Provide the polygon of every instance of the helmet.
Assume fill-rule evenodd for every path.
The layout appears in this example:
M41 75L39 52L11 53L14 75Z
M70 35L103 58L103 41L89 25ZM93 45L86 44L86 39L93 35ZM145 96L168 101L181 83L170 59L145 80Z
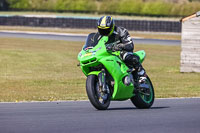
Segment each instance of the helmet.
M98 20L97 24L98 28L98 33L99 31L100 35L105 36L109 36L113 33L115 25L114 21L111 16L103 16Z

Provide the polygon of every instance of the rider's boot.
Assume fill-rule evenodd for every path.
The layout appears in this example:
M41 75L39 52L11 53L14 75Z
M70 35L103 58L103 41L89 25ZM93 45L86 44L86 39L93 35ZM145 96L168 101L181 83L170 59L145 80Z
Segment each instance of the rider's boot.
M142 66L141 64L137 71L138 77L139 79L139 83L144 83L146 81L147 77L145 70Z
M147 76L145 70L140 63L137 68L136 66L135 69L135 70L137 70L132 73L134 77L135 81L134 84L135 82L134 87L137 89L134 90L135 92L136 93L143 88L146 88L146 82Z
M150 91L149 86L147 82L147 76L145 71L143 67L140 67L138 70L138 78L139 76L138 85L138 91L141 92L146 95L150 95Z

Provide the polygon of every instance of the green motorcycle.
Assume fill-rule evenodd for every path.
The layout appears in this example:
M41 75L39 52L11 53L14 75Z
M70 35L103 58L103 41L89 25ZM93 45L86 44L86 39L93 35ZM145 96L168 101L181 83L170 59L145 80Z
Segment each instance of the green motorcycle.
M148 76L144 83L140 84L139 79L135 78L134 74L134 69L127 66L120 58L120 52L118 51L112 52L114 51L107 51L108 47L112 47L104 43L108 41L108 36L104 36L97 42L93 37L95 33L89 34L86 42L82 49L78 55L79 64L81 68L83 73L87 76L86 85L86 91L89 99L91 103L96 109L101 110L106 110L109 106L111 100L116 100L121 101L130 99L134 105L138 108L143 109L151 107L154 101L154 89L150 79ZM140 62L142 63L146 55L144 51L143 50L133 53L140 57Z

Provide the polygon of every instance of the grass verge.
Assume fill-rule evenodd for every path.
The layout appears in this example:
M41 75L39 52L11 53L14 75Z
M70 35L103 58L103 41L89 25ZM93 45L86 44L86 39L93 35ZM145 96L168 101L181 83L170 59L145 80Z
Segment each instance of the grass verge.
M79 67L76 66L77 62L77 55L83 44L83 42L74 42L51 40L28 39L14 38L0 38L0 88L0 102L31 101L44 101L67 100L83 100L87 99L85 91L85 83L86 77L82 73ZM199 73L179 73L180 59L180 46L171 46L149 45L136 45L136 50L144 49L147 53L147 57L144 63L144 67L146 68L147 72L151 78L155 88L155 93L157 98L176 97L191 97L200 96L200 88L199 83L200 77Z

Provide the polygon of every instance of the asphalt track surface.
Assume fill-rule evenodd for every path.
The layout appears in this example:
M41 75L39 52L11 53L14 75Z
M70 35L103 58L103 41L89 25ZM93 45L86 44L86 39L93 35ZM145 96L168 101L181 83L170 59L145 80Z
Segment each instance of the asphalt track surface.
M86 36L84 35L79 35L71 34L65 35L49 34L41 34L37 33L37 34L32 33L26 34L28 33L18 33L4 32L0 32L0 37L10 37L25 38L42 39L54 40L58 40L75 41L84 41L86 40ZM179 40L169 40L153 39L149 39L137 38L133 38L134 43L137 44L151 44L168 45L180 45L181 43L181 41Z
M22 103L0 103L0 133L200 133L200 98L193 98L191 99L156 99L151 109L136 109L130 101L116 102L112 102L108 110L104 111L98 111L92 107L89 101L59 102L44 102Z

